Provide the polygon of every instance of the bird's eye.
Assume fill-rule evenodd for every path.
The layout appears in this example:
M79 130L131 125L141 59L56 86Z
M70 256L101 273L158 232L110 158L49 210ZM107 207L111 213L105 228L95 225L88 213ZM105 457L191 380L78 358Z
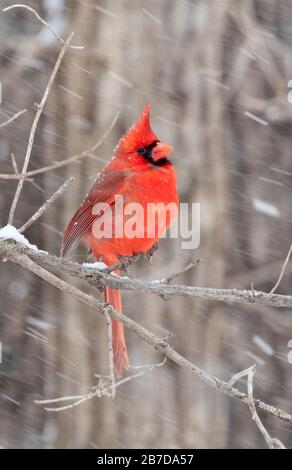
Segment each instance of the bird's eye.
M137 153L141 155L145 155L147 153L147 149L144 147L140 147L137 149Z

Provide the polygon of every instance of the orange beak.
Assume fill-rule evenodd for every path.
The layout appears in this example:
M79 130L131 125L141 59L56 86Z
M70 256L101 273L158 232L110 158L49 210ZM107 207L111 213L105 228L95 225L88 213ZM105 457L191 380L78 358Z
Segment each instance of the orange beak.
M159 141L152 151L152 155L153 161L157 161L164 158L167 158L169 155L174 149L175 148L171 146L160 142Z

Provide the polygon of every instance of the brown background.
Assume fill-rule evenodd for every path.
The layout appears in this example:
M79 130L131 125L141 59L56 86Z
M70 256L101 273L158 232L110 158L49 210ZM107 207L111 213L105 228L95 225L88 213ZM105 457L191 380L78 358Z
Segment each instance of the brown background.
M17 226L24 222L67 177L76 176L74 186L26 233L29 240L51 253L58 254L62 232L68 219L83 198L97 172L110 157L118 139L137 117L145 102L152 102L152 124L158 135L177 149L174 155L181 201L201 203L201 245L195 252L183 251L179 241L162 241L153 266L142 262L131 271L143 278L155 279L169 274L196 256L202 258L201 264L179 281L200 286L249 288L252 281L257 289L270 289L275 282L292 239L292 161L291 157L292 105L288 101L288 82L292 77L292 3L287 0L201 0L96 0L30 2L63 37L75 30L75 44L85 45L85 51L69 51L62 65L39 126L30 165L34 169L77 153L95 142L107 128L116 111L121 108L119 121L102 148L81 162L35 178L34 182L26 182L15 220ZM120 388L114 402L103 398L59 414L49 414L33 403L34 398L80 393L94 384L94 372L107 372L106 333L103 319L23 270L8 263L1 265L0 298L0 339L3 345L3 362L0 367L0 445L5 448L158 447L250 448L265 446L247 407L217 392L170 364ZM257 362L256 395L291 413L292 366L287 361L288 341L292 336L291 311L262 306L227 305L180 299L165 302L156 297L129 293L123 295L125 312L159 335L174 332L172 344L184 355L200 366L226 380L236 372ZM14 153L20 168L23 161L30 127L34 115L33 104L40 100L58 53L58 44L28 11L15 11L0 15L0 74L4 99L0 107L0 123L25 106L29 111L8 127L0 129L0 172L12 173L10 153ZM134 334L127 334L131 362L137 364L160 361L162 357L140 342ZM16 183L0 181L0 225L5 226ZM289 447L292 443L292 427L276 419L263 416L264 424ZM291 262L279 292L291 292ZM253 113L269 123L265 126L248 117L245 112ZM275 207L272 214L263 213L261 200ZM270 350L257 341L257 336L270 345ZM90 293L86 283L78 286ZM13 4L4 0L0 6Z

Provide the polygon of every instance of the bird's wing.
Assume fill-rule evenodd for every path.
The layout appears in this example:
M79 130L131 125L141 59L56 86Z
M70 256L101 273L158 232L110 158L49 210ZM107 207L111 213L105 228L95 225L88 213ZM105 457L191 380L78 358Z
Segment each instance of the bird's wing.
M105 203L112 206L115 202L115 195L123 193L123 189L127 175L126 172L118 170L113 170L111 171L104 171L99 174L89 193L66 227L63 238L61 252L62 257L68 256L74 252L78 244L89 230L91 229L92 225L101 214L100 212L93 211L94 206L97 204Z

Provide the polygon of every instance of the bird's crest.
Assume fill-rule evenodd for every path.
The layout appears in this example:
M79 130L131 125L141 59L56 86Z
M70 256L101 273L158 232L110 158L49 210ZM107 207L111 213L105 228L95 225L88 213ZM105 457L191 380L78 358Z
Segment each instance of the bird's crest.
M155 141L159 140L155 133L152 130L150 124L150 104L146 104L141 114L139 119L130 129L120 141L118 145L118 151L127 152L125 153L131 152L140 147L149 145Z

